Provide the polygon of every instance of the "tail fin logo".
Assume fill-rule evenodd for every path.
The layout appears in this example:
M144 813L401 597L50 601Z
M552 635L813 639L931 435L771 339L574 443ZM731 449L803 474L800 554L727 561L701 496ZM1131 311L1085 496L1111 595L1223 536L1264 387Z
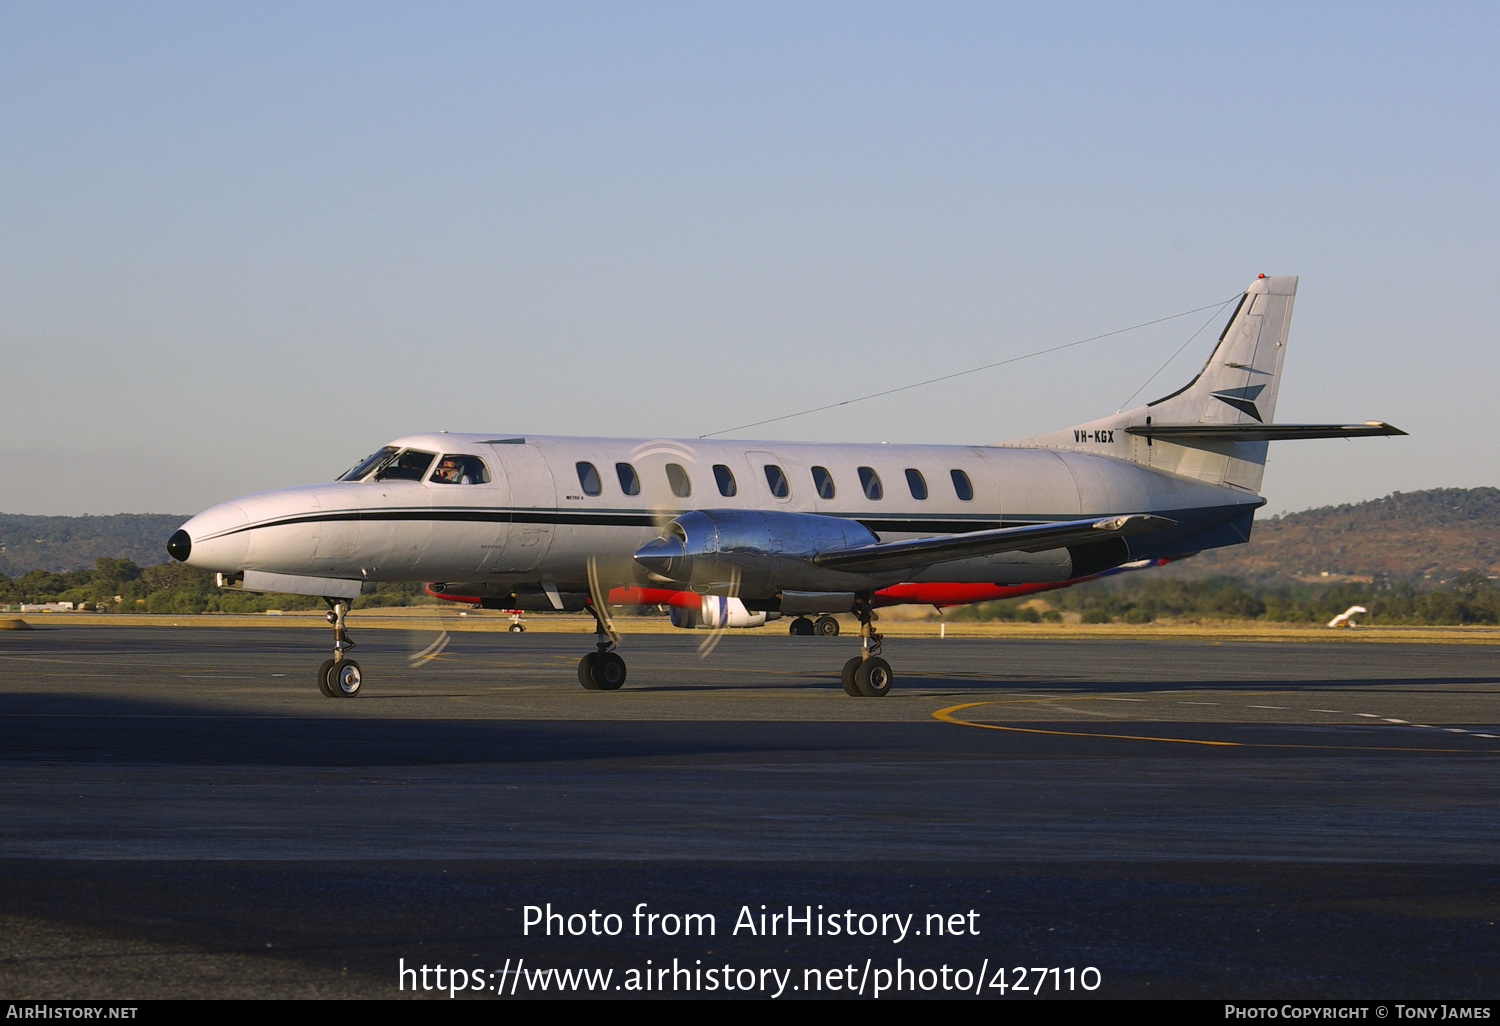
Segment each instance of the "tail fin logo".
M1253 417L1258 422L1264 422L1254 401L1265 388L1265 383L1251 386L1222 390L1211 393L1214 397L1234 408Z

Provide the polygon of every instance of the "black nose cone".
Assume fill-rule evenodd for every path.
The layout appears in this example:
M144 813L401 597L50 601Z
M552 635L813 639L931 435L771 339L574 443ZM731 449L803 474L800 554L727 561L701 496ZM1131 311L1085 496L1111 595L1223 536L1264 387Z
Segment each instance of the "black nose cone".
M179 529L169 539L166 546L169 554L178 561L186 561L190 556L192 543L190 536L185 530Z

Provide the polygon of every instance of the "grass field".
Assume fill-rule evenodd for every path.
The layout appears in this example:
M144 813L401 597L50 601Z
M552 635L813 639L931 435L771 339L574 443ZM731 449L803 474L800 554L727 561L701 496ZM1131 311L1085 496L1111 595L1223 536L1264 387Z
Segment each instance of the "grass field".
M880 619L879 630L892 637L1055 639L1060 638L1205 638L1214 640L1353 643L1410 642L1500 644L1500 626L1383 627L1329 628L1312 624L1271 624L1254 621L1214 623L1082 624L1033 624L1029 623ZM136 614L28 613L23 620L38 629L72 626L150 626L327 627L322 613L314 610L273 614ZM511 619L503 613L419 606L378 608L354 612L347 618L351 630L386 629L472 631L506 631ZM592 634L594 621L583 614L543 613L524 617L528 632ZM625 634L665 634L678 632L665 617L616 616L616 626ZM737 635L785 637L788 622L785 618L760 628L733 632ZM853 617L840 616L844 635L855 635L858 626Z

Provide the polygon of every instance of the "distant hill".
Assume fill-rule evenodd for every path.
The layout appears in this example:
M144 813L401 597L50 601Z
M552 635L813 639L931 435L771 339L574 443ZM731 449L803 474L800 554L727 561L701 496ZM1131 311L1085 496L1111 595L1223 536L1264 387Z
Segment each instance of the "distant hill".
M1464 570L1477 570L1491 577L1500 576L1500 489L1490 487L1398 493L1367 502L1321 508L1256 520L1249 545L1207 551L1164 570L1165 575L1192 578L1221 574L1241 577L1252 583L1365 581L1381 576L1427 586L1441 584ZM91 568L97 556L124 558L145 566L166 561L165 541L188 517L183 515L121 514L112 516L50 517L0 514L0 572L12 578L33 568L54 571Z
M60 571L92 568L97 557L104 556L127 559L145 567L168 560L165 546L167 538L189 518L185 515L155 514L125 514L77 517L0 514L0 573L12 578L32 569Z
M1447 488L1391 495L1362 503L1325 507L1255 521L1250 544L1207 551L1167 570L1175 576L1198 577L1216 573L1235 576L1257 583L1293 580L1311 582L1388 578L1429 586L1443 583L1462 571L1475 570L1493 578L1500 575L1500 488L1487 487L1470 489Z

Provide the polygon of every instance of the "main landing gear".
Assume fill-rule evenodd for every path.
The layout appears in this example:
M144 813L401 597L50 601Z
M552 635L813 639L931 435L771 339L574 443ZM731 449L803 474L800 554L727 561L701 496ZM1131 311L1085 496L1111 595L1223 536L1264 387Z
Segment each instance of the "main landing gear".
M351 603L342 599L325 599L331 609L325 616L333 627L335 637L333 658L325 661L318 671L318 686L324 697L354 697L359 694L362 678L359 664L345 655L346 651L355 647L355 643L349 639L345 625L345 618Z
M618 690L625 683L627 672L625 661L613 649L617 638L606 625L603 615L591 602L587 607L596 620L596 651L583 655L578 665L578 678L583 687L590 690Z
M847 661L842 669L842 684L846 693L852 697L883 697L889 693L893 682L893 675L889 663L879 656L884 636L874 631L872 624L877 618L873 610L866 601L861 600L856 603L853 611L860 619L861 654Z
M838 636L840 628L837 620L831 616L823 615L814 621L804 616L799 616L789 624L789 634L793 636L818 636L831 637Z

